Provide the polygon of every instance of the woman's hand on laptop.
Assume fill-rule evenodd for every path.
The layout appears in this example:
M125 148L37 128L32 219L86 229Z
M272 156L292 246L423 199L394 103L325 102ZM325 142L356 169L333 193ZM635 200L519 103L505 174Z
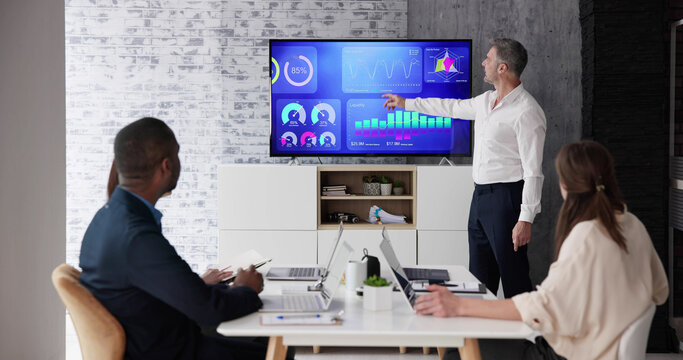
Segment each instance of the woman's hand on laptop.
M259 293L263 290L263 278L260 272L256 271L252 264L248 269L244 270L240 269L237 273L233 286L246 286L250 288Z
M414 308L419 315L432 315L438 317L451 317L458 316L462 299L456 296L443 286L435 285L429 285L426 289L430 291L430 292L417 298Z

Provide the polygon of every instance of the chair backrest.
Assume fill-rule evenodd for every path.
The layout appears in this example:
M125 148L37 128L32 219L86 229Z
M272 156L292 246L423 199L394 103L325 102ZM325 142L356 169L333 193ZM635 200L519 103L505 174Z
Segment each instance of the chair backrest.
M79 339L83 360L93 360L97 359L112 360L119 360L123 359L126 344L125 333L121 325L101 303L84 287L79 282L81 272L67 264L61 264L52 272L52 281L62 301L69 312Z
M650 327L656 308L654 302L648 309L625 330L621 337L618 350L618 360L646 360L646 351Z

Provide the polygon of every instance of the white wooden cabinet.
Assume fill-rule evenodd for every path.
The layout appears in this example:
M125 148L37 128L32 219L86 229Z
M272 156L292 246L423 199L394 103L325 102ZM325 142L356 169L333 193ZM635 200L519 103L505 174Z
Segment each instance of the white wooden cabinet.
M408 215L409 224L387 226L394 248L402 264L445 264L468 265L467 222L473 186L470 166L426 166L368 165L320 166L248 165L237 164L218 166L218 190L219 264L231 256L253 248L277 263L320 263L326 261L336 233L336 225L326 222L327 213L337 211L354 212L363 219L367 217L369 206L376 203L390 212ZM322 185L340 181L347 184L355 194L362 190L362 175L378 173L402 180L409 189L402 197L356 197L335 198L319 196ZM380 239L382 224L346 224L343 238L355 248L354 259L360 259L367 239ZM380 249L368 248L369 254L378 254Z
M467 231L445 231L419 230L418 235L417 260L419 265L458 265L469 266L469 255L468 236Z
M418 195L417 208L417 230L467 230L467 225L470 204L474 188L471 166L418 166L417 171L417 191Z
M354 250L351 260L361 260L363 256L363 249L367 248L369 254L375 256L379 256L380 250L378 245L381 238L381 228L373 230L347 230L345 229L342 236L342 240L346 241ZM405 230L389 229L388 231L392 246L398 258L402 265L416 265L416 253L417 247L415 230ZM318 233L318 242L319 254L318 263L323 265L328 260L331 249L338 233L338 230L320 230Z
M472 170L471 166L421 166L417 168L419 198L417 202L417 215L418 240L417 261L419 265L436 265L441 264L469 266L469 252L467 228L471 198L474 190L474 185L471 174Z
M315 166L253 165L232 165L228 166L220 166L218 172L218 198L219 202L218 221L219 229L242 230L316 230L317 175Z
M255 231L245 230L219 230L219 251L218 264L225 264L230 257L247 251L253 249L263 256L271 258L277 263L306 264L311 264L316 263L317 257L317 231L296 231L286 230L269 231L259 230Z

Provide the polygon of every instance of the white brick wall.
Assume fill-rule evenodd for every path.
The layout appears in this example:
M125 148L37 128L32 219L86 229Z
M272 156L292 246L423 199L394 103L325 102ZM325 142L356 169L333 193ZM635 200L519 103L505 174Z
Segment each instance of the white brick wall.
M164 234L196 271L200 272L217 260L217 211L216 166L221 163L246 163L281 162L287 159L268 158L269 115L268 38L405 38L407 34L407 0L375 1L309 1L103 0L66 0L67 180L67 262L77 266L82 237L93 215L106 199L105 185L113 155L113 138L120 128L141 117L154 116L166 121L175 132L181 146L180 156L183 167L178 187L170 198L160 200L157 206L164 214ZM324 158L326 162L396 162L402 159Z

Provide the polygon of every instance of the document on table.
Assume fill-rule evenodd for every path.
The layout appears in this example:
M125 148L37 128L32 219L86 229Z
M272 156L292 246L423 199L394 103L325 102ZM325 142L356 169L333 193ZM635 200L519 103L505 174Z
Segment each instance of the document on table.
M263 256L254 250L250 250L232 257L224 264L221 264L217 269L228 269L233 271L232 275L222 280L222 282L227 282L232 280L236 277L238 269L245 269L252 265L258 268L272 260Z
M260 315L260 321L261 325L340 325L341 321L338 315L329 313L325 313L313 314L309 313L301 314L295 314L290 313L286 314L264 314Z
M484 285L480 283L475 281L476 282L453 282L441 284L437 284L445 287L452 292L457 293L485 293L486 289ZM417 281L412 283L411 281L413 289L417 292L425 292L429 291L425 288L430 284L427 282Z

